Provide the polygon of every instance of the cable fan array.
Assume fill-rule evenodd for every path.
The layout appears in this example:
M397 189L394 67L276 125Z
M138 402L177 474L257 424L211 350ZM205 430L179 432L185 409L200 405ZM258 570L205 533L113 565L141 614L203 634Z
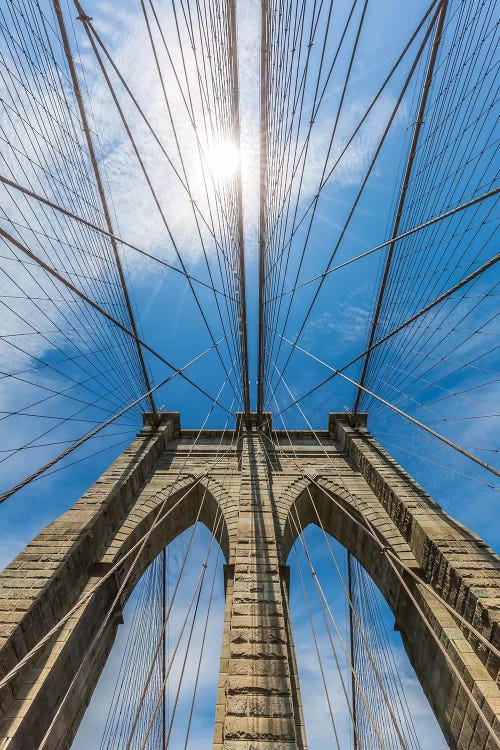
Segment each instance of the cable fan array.
M495 74L498 64L496 32L499 20L494 3L459 3L450 5L418 140L412 151L412 169L407 171L391 237L423 223L429 215L439 215L497 187L498 177L496 154ZM494 267L489 269L365 358L360 382L435 428L452 427L450 433L489 463L496 463L498 451L485 437L489 431L483 427L497 417L491 396L497 380L498 355L495 335L497 281ZM368 347L495 256L496 201L489 199L390 246L385 263ZM365 392L359 390L356 403L369 409L375 428L391 448L403 438L406 445L399 448L408 455L418 453L427 440L434 448L431 460L448 464L453 471L464 473L463 465L434 439L389 418L385 409ZM476 473L466 469L469 478L485 487L492 486L486 472Z
M2 501L40 478L102 451L119 449L140 425L142 410L156 411L157 392L169 383L172 399L183 398L182 384L201 397L193 407L205 409L220 372L229 378L233 398L241 392L245 410L249 410L241 189L238 159L227 173L220 169L214 154L238 152L239 125L234 7L215 15L211 7L174 15L142 2L136 44L140 44L158 97L144 99L141 79L129 82L121 60L114 60L106 34L101 35L80 4L62 6L58 0L46 5L30 0L9 3L0 10L2 93L1 137L2 149L2 319L4 441L0 460L6 463ZM160 283L189 298L194 318L186 323L188 336L179 343L176 362L161 352L163 341L153 346L142 337L136 278L158 272ZM124 187L123 168L136 188ZM176 212L169 207L172 190L176 196ZM26 454L34 471L26 478ZM79 448L78 459L69 461L68 456ZM206 365L214 376L206 381ZM217 406L227 414L226 403Z
M495 503L498 491L498 453L493 436L497 411L492 397L498 380L498 350L495 335L498 254L493 240L497 224L498 172L495 133L498 115L496 82L498 11L493 2L431 2L408 20L409 29L402 42L392 43L383 63L370 58L365 43L375 9L367 2L345 3L340 10L331 3L290 3L285 9L271 1L262 3L261 82L261 180L259 240L259 295L258 412L271 411L276 430L312 429L319 416L336 404L346 412L368 411L369 429L449 510L458 510L457 494L480 484L485 502ZM418 747L418 739L396 680L384 679L389 657L364 575L350 559L350 626L343 653L348 679L337 685L336 695L343 694L353 728L353 747ZM311 618L311 630L332 731L332 746L342 747L343 735L329 690L330 671L343 675L331 634L328 638L334 658L329 671L322 662L320 641ZM300 528L296 528L327 628L337 629L331 610L317 581L318 575ZM382 191L391 199L386 184L392 184L392 209L379 220ZM393 173L384 186L379 178L382 163L387 180L392 155ZM294 563L304 581L298 555Z
M3 183L2 192L2 301L2 407L3 437L1 457L5 484L33 465L67 447L80 436L147 390L134 342L37 263L24 254L19 245L26 246L95 301L124 326L131 325L120 277L110 241L100 233L73 221L40 201L34 201ZM89 159L82 143L80 119L61 51L62 44L53 13L34 2L4 4L0 10L2 97L0 125L2 176L72 211L101 230L106 229L103 211ZM140 401L93 445L94 451L129 443L142 407Z
M366 51L366 37L373 21L370 3L353 2L338 10L330 3L290 4L285 14L273 1L262 4L261 118L263 175L261 184L258 409L285 415L290 425L306 426L297 406L301 403L311 416L336 404L348 411L368 410L372 433L423 483L434 465L432 492L452 511L458 508L439 478L443 468L458 491L465 479L482 486L490 503L497 496L498 450L491 438L498 416L492 398L498 383L498 348L495 341L497 262L494 240L498 191L496 82L498 10L493 2L433 2L412 19L408 34L383 65ZM392 210L379 220L377 191L384 190L378 175L383 163L386 174L392 156Z
M260 76L260 112L250 113L255 127L260 114L260 201L257 227L245 227L241 168L240 81L236 3L210 0L137 1L120 8L77 1L8 0L0 8L1 267L0 286L1 503L11 498L30 510L42 486L48 514L61 510L140 429L143 413L179 408L187 421L206 415L192 447L207 426L220 430L220 444L192 482L197 487L236 449L252 407L246 301L258 302L256 385L257 425L268 410L280 435L260 429L259 441L271 475L279 460L298 461L290 430L307 429L326 464L333 460L314 427L330 411L367 412L371 432L446 508L457 510L456 497L480 486L485 504L497 498L498 451L494 443L498 373L496 210L497 203L498 11L493 0L434 0L408 4L387 44L389 18L374 0L261 1L260 56L246 80ZM209 533L198 528L206 491L176 568L175 551L162 552L145 572L124 615L133 610L100 747L133 750L197 746L202 732L210 746L214 695L203 692L213 626L222 609L219 512ZM297 541L291 553L293 607L301 600L315 667L314 704L321 698L331 746L412 750L422 747L395 659L373 582L349 554L343 563L319 519L315 537L304 529L297 509L290 515ZM245 246L258 245L258 287L245 282ZM136 572L137 554L92 642L93 646ZM71 611L16 665L15 674L44 647L71 617ZM155 523L137 542L144 549L172 493L161 491ZM180 455L179 479L192 457L192 449ZM55 473L73 467L67 484Z
M99 748L105 750L119 747L149 750L160 747L177 746L185 748L195 746L201 731L210 735L212 728L204 719L203 703L212 698L216 685L206 686L206 674L215 642L220 642L220 622L213 618L214 604L220 606L220 555L210 541L207 561L200 553L209 534L196 528L197 536L195 547L188 539L186 549L181 552L182 538L174 543L168 554L162 552L145 572L127 609L133 609L117 675L109 678L114 681L114 689ZM194 606L189 607L186 625L180 621L194 582L190 569L201 569L204 578L196 583ZM183 563L174 576L176 557L187 558L190 551L188 570ZM185 575L180 587L171 578L180 578ZM170 600L170 593L178 600ZM158 695L164 696L159 704Z

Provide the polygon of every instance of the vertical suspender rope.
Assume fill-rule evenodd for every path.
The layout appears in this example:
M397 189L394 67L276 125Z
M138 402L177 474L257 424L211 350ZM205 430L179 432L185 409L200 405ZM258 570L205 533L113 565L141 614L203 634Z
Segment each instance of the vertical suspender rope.
M138 340L138 332L125 278L111 219L103 184L85 109L67 32L59 0L53 0L53 5L59 28L66 58L79 111L82 127L84 133L100 199L102 206L106 224L109 235L118 272L132 331L136 339L136 347L146 389L149 393L148 397L153 413L156 414L156 408L149 378L141 346Z
M425 111L435 68L438 51L443 34L443 29L449 0L442 0L432 47L413 135L410 147L402 186L391 237L391 244L389 245L374 315L369 336L368 349L363 365L353 411L357 413L362 393L371 353L370 348L373 344L380 315L389 273L391 266L395 244L395 239L398 235L403 210L419 139L424 119Z
M351 690L352 712L353 734L353 750L358 750L357 722L356 703L356 684L353 676L351 674ZM350 656L354 669L356 669L354 642L354 628L352 606L349 606L349 634ZM350 602L353 603L353 588L352 565L351 553L347 550L347 565L348 591Z
M161 616L162 628L161 671L161 679L165 681L166 667L166 593L167 571L166 548L164 547L162 551L161 566L161 608L162 612ZM166 690L163 694L163 698L161 716L162 744L162 748L165 748L166 728Z
M233 94L232 100L233 110L233 128L235 144L239 155L239 162L236 180L236 192L238 219L238 268L240 297L239 302L239 328L242 363L242 381L244 410L247 423L249 422L250 404L247 333L246 293L245 265L244 254L243 208L242 193L241 156L241 138L239 92L238 57L237 38L236 9L235 0L228 0L228 4L230 28L230 46Z
M264 351L265 347L264 294L266 235L266 218L265 214L267 197L266 193L267 187L268 109L268 60L267 37L268 0L261 0L261 59L260 82L260 192L259 223L259 291L258 334L257 413L259 421L263 408L264 386Z

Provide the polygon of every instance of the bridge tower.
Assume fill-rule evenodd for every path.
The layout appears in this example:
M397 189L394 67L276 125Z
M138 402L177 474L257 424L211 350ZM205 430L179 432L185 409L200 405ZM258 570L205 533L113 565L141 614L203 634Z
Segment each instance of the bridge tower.
M225 556L225 611L213 750L303 750L307 747L290 616L288 555L300 530L315 522L336 538L365 567L390 606L410 660L451 748L482 750L496 748L499 726L498 680L500 635L500 560L481 539L446 514L376 441L367 428L366 415L330 414L327 431L274 431L267 414L259 426L255 417L231 432L182 430L178 413L161 413L159 421L145 413L143 429L124 452L71 509L40 532L0 575L0 665L8 680L0 692L0 747L4 750L59 750L70 746L115 639L124 604L147 566L161 550L198 519L214 532ZM213 461L221 448L227 460Z

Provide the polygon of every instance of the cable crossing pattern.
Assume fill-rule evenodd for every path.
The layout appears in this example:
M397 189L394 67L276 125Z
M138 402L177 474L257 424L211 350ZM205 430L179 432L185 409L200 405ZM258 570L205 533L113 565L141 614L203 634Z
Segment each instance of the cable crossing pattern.
M399 641L388 631L389 613L370 572L330 534L318 497L376 548L400 594L420 617L422 630L457 685L457 695L473 708L486 747L500 747L496 719L456 664L430 616L432 601L492 673L500 658L492 624L478 599L450 601L444 561L429 580L422 573L435 548L412 561L388 547L339 465L342 448L316 426L327 412L342 414L359 436L366 424L386 456L432 493L445 512L469 523L497 512L500 469L498 435L498 249L496 242L498 193L498 4L491 0L436 0L402 3L391 13L373 0L262 0L258 3L230 0L136 0L122 7L77 0L7 0L0 5L0 511L8 536L15 518L29 518L35 531L64 512L145 429L161 430L172 408L182 413L178 452L162 470L173 480L150 498L152 512L124 553L91 576L62 614L0 675L0 690L6 690L39 662L101 596L105 612L38 745L48 750L99 646L127 600L119 666L103 673L113 690L99 740L101 750L198 747L215 721L214 749L248 740L237 721L251 710L259 741L274 736L262 717L270 704L282 746L306 750L306 740L342 750L418 750L426 746L411 677L404 676ZM229 635L251 620L260 589L270 592L269 643L234 643ZM199 501L188 528L140 568L166 522L195 491ZM260 498L262 518L250 517L245 491L231 523L214 498L230 496L236 466ZM260 660L274 657L288 647L284 687L261 685L247 696L250 676L258 682ZM285 531L279 525L283 465L302 489L290 508ZM281 563L255 559L271 538L280 551L290 541L291 584ZM225 557L234 528L240 529L236 556L244 556L246 527L254 529L245 572ZM207 687L213 668L212 638L230 653L218 686ZM314 700L298 688L291 622L308 647L298 651L299 671ZM261 650L246 672L233 654L238 650ZM322 467L335 477L337 495L319 480ZM475 548L457 544L456 554L473 556ZM382 491L374 473L366 486Z

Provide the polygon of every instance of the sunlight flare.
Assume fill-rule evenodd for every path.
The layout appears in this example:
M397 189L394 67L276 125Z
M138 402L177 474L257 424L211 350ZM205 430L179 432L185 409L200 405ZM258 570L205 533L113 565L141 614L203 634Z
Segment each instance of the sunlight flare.
M224 140L216 143L211 146L208 152L207 157L208 166L213 176L220 180L227 180L232 178L237 172L239 168L240 158L240 152L233 142L228 140Z

